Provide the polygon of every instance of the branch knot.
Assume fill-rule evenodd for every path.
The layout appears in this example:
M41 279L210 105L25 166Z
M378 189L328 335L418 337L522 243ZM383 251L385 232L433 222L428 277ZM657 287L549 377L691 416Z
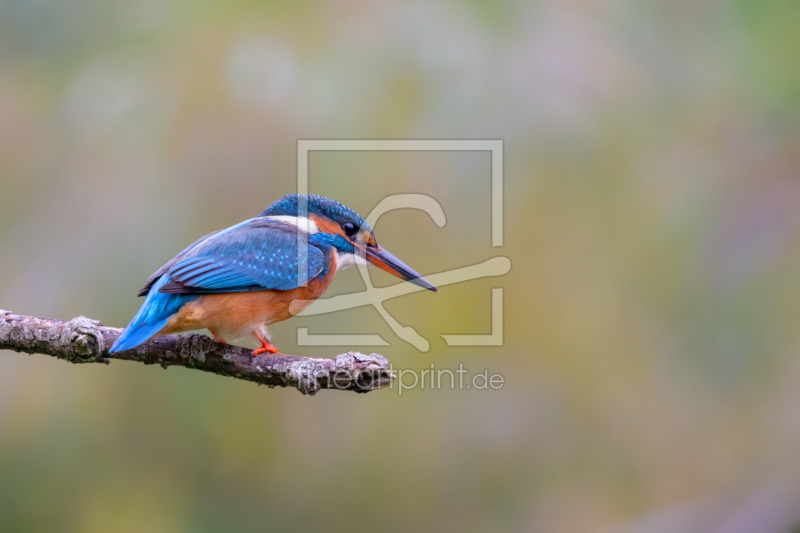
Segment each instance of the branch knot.
M69 353L65 353L65 358L74 363L78 363L97 362L101 361L105 348L105 341L102 332L97 328L102 324L98 321L90 319L83 316L79 316L71 320L65 324L61 332L60 339L64 346L68 348Z
M339 365L339 359L348 356L352 357L352 363L356 368L353 376L355 384L354 392L367 392L374 389L387 387L395 380L395 376L390 372L388 360L379 354L375 354L367 355L356 352L350 352L336 357L336 364Z

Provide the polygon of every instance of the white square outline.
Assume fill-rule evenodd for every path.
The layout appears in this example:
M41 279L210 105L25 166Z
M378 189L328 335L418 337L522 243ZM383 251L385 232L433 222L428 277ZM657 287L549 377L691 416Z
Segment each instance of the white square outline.
M492 247L502 247L504 239L503 230L503 140L448 140L440 139L418 140L399 140L353 139L347 140L325 139L297 139L297 165L298 195L308 195L309 180L308 173L310 151L489 151L491 155L491 169L492 191L491 205L492 219ZM493 288L492 293L492 333L488 335L442 335L448 345L502 345L503 341L502 313L503 303L503 288ZM380 336L370 335L341 335L343 344L330 343L331 338L337 335L308 335L308 328L298 328L298 345L316 345L314 337L326 337L326 345L388 345ZM299 205L300 210L308 209L306 205Z

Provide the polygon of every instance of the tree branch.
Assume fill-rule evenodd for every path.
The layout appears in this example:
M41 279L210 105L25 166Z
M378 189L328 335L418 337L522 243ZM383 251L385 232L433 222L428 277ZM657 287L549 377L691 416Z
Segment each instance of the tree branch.
M107 351L123 330L116 328L104 327L100 322L80 316L67 322L13 314L0 308L0 348L20 352L45 354L74 363L109 363L111 358L160 365L165 369L170 366L181 366L250 381L272 387L295 387L304 394L313 394L324 388L365 392L389 386L395 378L388 368L388 361L378 354L366 355L354 351L339 355L332 359L319 359L285 355L260 355L254 358L250 349L216 342L204 335L174 335L157 337L133 349L111 354Z

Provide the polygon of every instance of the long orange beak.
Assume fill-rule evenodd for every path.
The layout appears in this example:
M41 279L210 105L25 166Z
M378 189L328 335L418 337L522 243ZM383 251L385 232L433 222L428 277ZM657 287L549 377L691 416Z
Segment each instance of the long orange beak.
M379 247L366 247L366 257L368 261L379 268L404 280L409 281L414 284L432 291L438 292L438 288L433 285L418 273L386 250Z

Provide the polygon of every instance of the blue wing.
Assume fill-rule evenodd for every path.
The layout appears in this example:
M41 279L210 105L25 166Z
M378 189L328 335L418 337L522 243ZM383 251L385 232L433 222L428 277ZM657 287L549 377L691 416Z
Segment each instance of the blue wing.
M298 228L289 224L264 218L256 218L210 236L170 263L165 273L172 279L158 290L163 293L186 294L203 294L219 292L237 292L268 289L289 290L305 284L327 268L327 257L323 251L309 243L302 232L298 240ZM300 257L300 246L306 251L304 259Z

